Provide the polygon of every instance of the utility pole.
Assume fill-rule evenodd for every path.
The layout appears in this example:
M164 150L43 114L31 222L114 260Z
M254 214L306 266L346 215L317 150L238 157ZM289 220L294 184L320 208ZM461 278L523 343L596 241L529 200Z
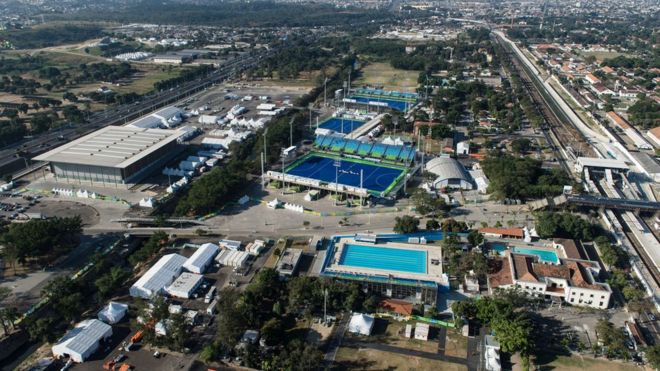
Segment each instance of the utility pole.
M327 96L327 83L328 79L327 76L324 80L324 108L327 107L327 102L326 104Z
M327 323L327 300L328 292L327 288L324 288L324 323Z

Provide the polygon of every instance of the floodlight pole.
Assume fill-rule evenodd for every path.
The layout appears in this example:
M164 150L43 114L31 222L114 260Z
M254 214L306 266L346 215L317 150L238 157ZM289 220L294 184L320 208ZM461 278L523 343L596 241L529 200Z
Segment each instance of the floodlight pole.
M360 189L362 190L363 188L363 169L361 169L360 172ZM360 194L360 206L362 209L363 203L363 199L362 192Z
M266 127L263 134L264 140L264 150L265 160L267 160L267 157L266 157L268 153L267 150L267 137L268 127Z
M261 163L261 169L262 177L261 181L262 185L262 190L266 189L265 188L265 184L264 165L264 159L265 155L264 152L261 152L261 157L260 155Z
M294 146L293 145L293 124L294 118L293 116L290 120L289 124L290 126L290 147Z

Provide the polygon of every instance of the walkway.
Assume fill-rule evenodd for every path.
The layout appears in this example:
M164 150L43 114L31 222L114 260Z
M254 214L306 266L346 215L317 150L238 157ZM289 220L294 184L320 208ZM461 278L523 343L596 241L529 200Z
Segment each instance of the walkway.
M340 347L350 319L350 314L345 314L337 324L330 337L324 358L324 362L326 363L326 366L330 366L335 360L337 352Z

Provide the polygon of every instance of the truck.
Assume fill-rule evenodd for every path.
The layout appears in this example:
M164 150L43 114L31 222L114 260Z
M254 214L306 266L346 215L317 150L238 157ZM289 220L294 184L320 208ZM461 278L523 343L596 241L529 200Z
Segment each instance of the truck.
M204 303L208 304L209 303L213 300L214 296L215 296L216 288L215 286L212 286L206 294L204 299Z

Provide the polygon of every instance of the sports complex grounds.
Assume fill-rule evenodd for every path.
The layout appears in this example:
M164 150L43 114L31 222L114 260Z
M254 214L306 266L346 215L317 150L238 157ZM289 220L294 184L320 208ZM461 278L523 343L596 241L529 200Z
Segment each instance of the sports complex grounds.
M448 277L443 273L442 264L442 250L440 246L390 241L376 237L371 239L358 236L353 237L339 236L333 238L326 252L321 275L362 283L369 288L387 297L402 298L414 297L418 300L429 303L434 303L437 297L438 290L446 288L448 284Z
M364 142L339 136L327 135L318 135L314 143L313 150L286 167L283 172L269 171L266 176L269 179L324 190L342 193L352 196L360 196L393 197L403 187L409 173L414 172L415 149L410 146Z

